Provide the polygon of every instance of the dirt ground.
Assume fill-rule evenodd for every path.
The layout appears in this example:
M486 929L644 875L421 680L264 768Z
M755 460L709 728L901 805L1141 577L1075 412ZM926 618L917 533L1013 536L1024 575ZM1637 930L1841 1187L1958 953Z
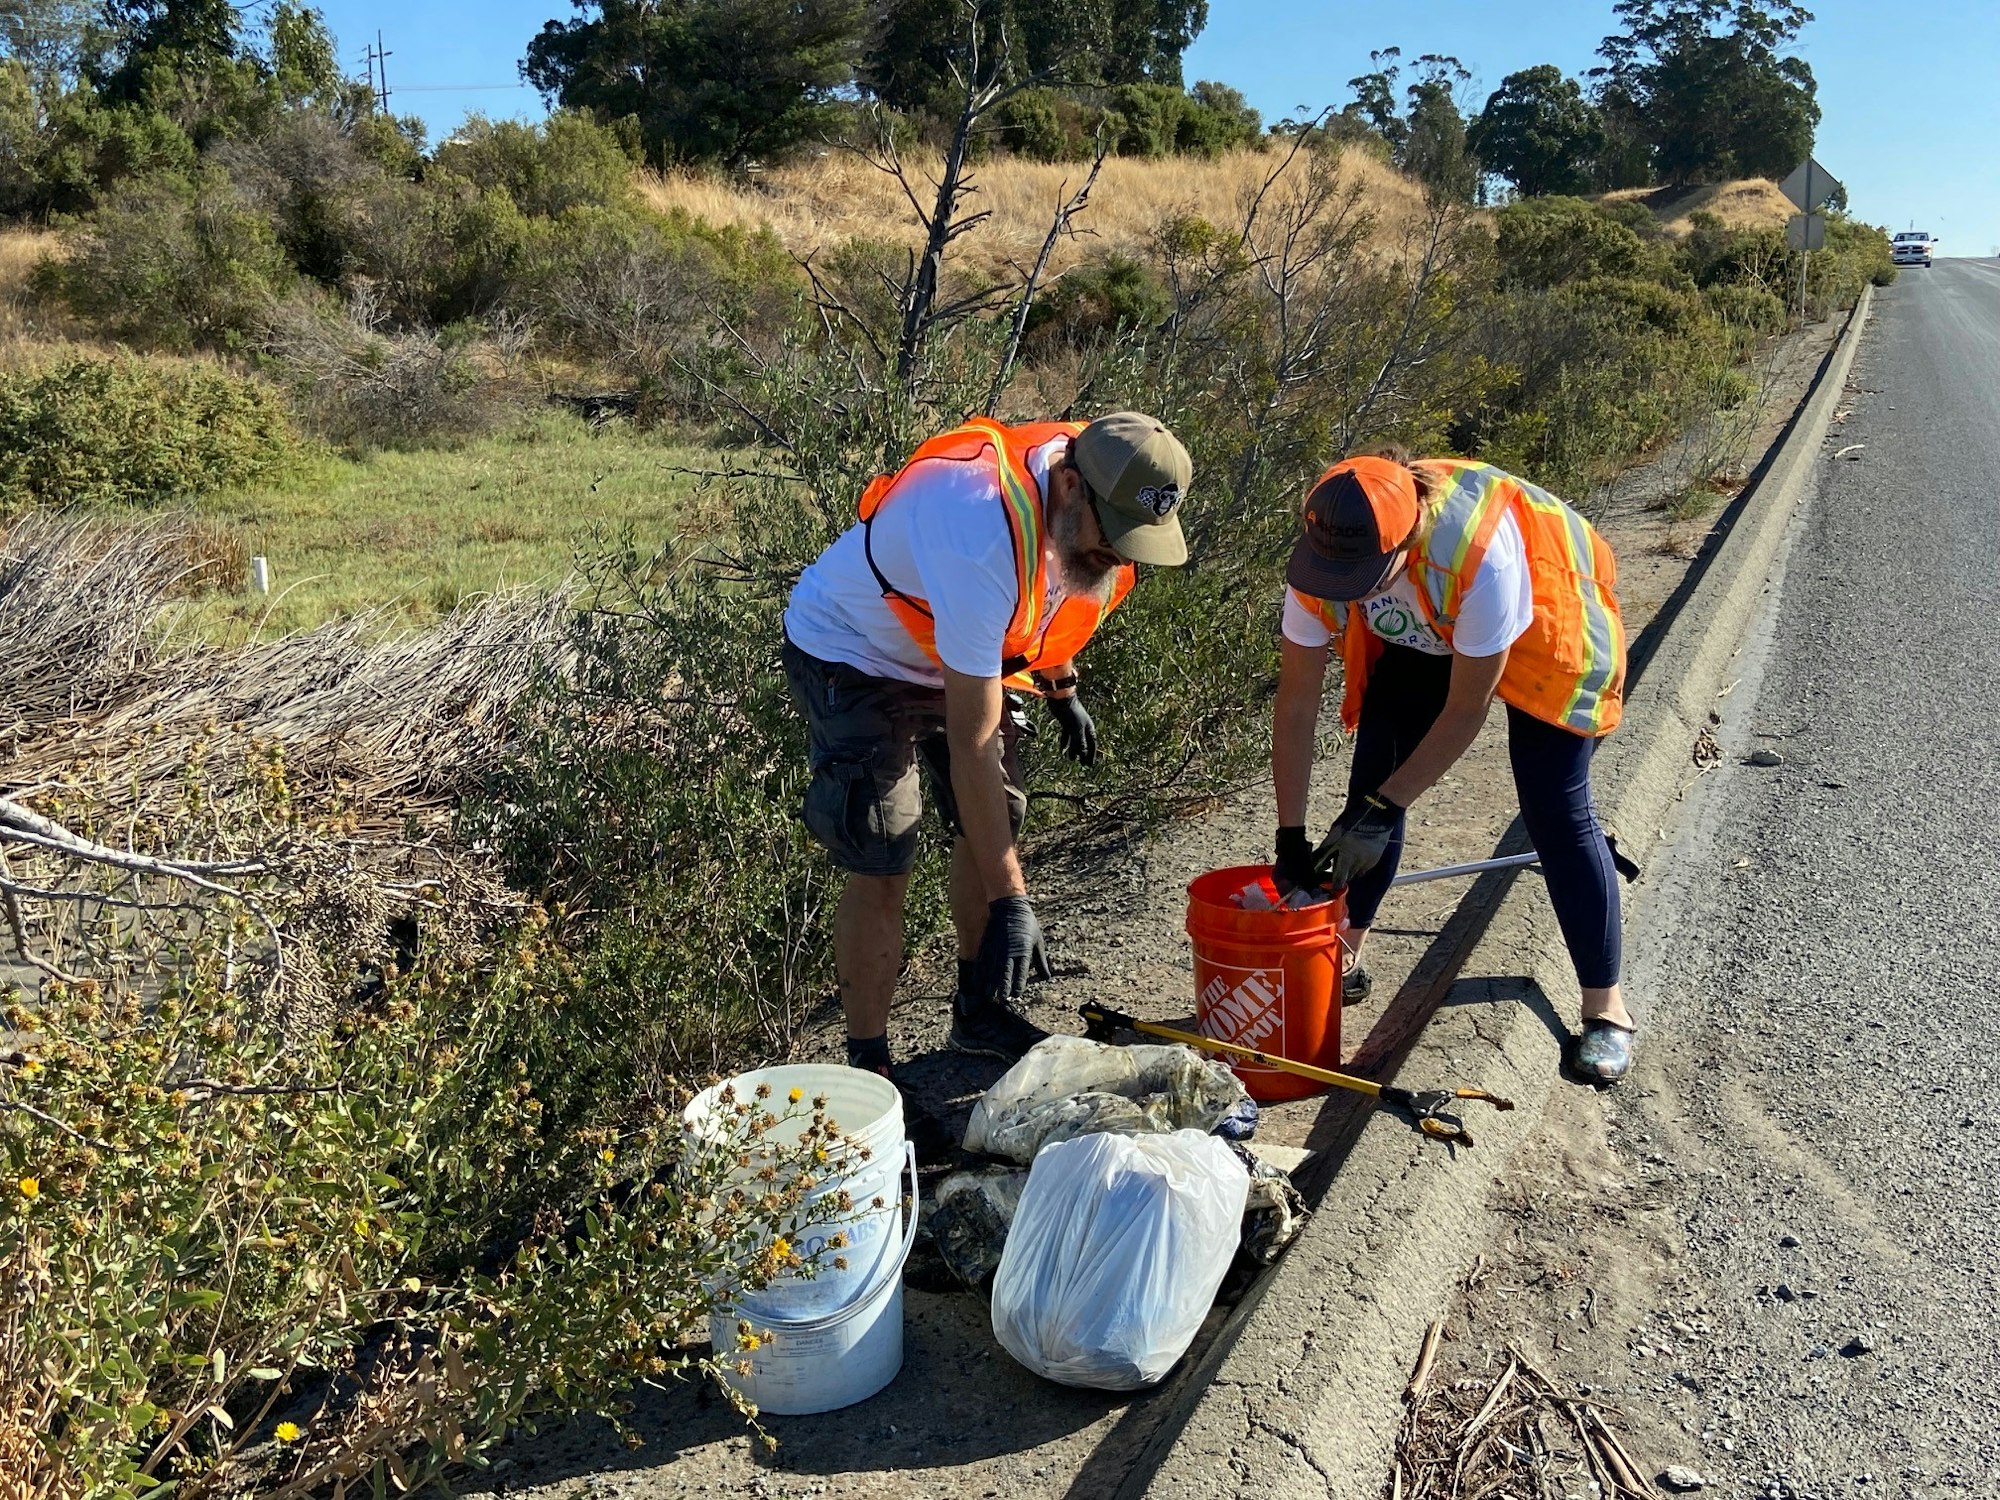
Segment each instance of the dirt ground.
M771 1419L777 1452L758 1449L725 1402L697 1385L636 1393L632 1420L646 1446L630 1452L599 1424L584 1423L511 1442L473 1492L582 1500L600 1497L865 1495L883 1500L1097 1496L1116 1488L1160 1426L1167 1387L1125 1396L1073 1390L1034 1378L996 1345L983 1299L957 1291L934 1265L906 1277L905 1368L887 1390L861 1405L825 1416ZM1189 1022L1193 1009L1189 941L1182 927L1187 881L1215 867L1268 862L1272 825L1268 782L1256 783L1209 812L1121 850L1058 882L1043 874L1037 899L1057 976L1031 993L1030 1017L1050 1030L1080 1031L1075 1007L1096 1000L1153 1020ZM1682 440L1585 503L1620 559L1620 599L1634 635L1673 593L1724 503L1789 418L1835 330L1826 325L1772 347L1763 364L1764 392L1750 407ZM1406 871L1488 856L1515 813L1498 713L1479 744L1425 801L1409 832ZM955 1132L1002 1065L945 1051L950 966L935 952L915 966L890 1026L896 1056L908 1060L906 1092ZM1385 1004L1464 895L1463 881L1440 881L1392 893L1368 951L1375 996L1343 1017L1343 1056L1353 1057ZM1603 1145L1513 1173L1509 1187L1523 1205L1523 1234L1540 1233L1552 1213L1596 1223L1608 1184L1634 1169ZM1630 1236L1647 1211L1636 1203L1601 1228L1615 1274L1603 1282L1593 1314L1608 1337L1626 1314L1616 1277L1643 1281L1660 1237ZM1304 1147L1312 1133L1321 1100L1266 1107L1258 1142ZM1314 789L1313 823L1331 821L1344 784L1344 759L1321 766ZM1720 470L1734 482L1711 487L1707 514L1682 520L1667 506ZM1617 1106L1576 1090L1555 1107L1590 1114L1598 1141ZM803 1051L808 1059L840 1056L838 1012L831 1009ZM1568 1330L1570 1308L1551 1295L1538 1305L1549 1326ZM1570 1285L1556 1257L1534 1273L1565 1296ZM1222 1321L1219 1309L1206 1324L1196 1351ZM1625 846L1644 860L1644 840L1627 835Z

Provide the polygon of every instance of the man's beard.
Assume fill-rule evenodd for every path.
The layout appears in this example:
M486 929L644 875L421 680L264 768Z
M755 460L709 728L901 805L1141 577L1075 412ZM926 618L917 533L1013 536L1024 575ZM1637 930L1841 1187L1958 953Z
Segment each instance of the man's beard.
M1062 590L1065 596L1091 598L1100 605L1108 602L1115 581L1116 567L1098 567L1090 561L1082 542L1084 502L1080 500L1070 505L1055 507L1049 523L1050 540L1055 553Z

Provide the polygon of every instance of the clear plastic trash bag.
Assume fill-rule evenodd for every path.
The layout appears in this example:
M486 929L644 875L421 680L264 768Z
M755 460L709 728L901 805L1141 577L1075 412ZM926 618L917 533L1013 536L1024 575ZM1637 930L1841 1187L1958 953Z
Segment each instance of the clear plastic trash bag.
M1061 1384L1113 1390L1138 1389L1160 1380L1185 1353L1206 1315L1237 1249L1250 1181L1248 1172L1225 1141L1192 1129L1161 1135L1097 1134L1049 1144L1036 1157L992 1285L992 1323L997 1340L1028 1369Z
M1241 1083L1229 1069L1182 1045L1114 1046L1071 1035L1056 1035L1034 1046L974 1104L964 1139L965 1150L1030 1165L1044 1145L1093 1133L1152 1134L1191 1129L1243 1139L1254 1130L1258 1111Z

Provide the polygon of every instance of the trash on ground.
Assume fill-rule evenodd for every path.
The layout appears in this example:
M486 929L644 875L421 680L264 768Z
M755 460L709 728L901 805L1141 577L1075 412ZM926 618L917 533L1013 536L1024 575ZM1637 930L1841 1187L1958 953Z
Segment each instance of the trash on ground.
M982 1289L998 1268L1006 1240L1029 1175L1025 1168L991 1166L949 1174L936 1188L929 1227L938 1252L954 1276L968 1288Z
M1299 909L1328 902L1333 898L1325 891L1307 888L1299 888L1275 901L1265 888L1265 883L1260 880L1251 882L1230 898L1233 904L1250 911L1269 911L1281 909Z
M1186 1129L1246 1139L1255 1128L1257 1108L1231 1070L1182 1045L1113 1046L1061 1034L1037 1044L975 1103L964 1138L965 1150L1029 1165L1043 1145L1091 1134L1160 1134Z
M1133 1390L1159 1381L1187 1351L1236 1253L1250 1177L1228 1142L1188 1128L1164 1135L1099 1134L1053 1142L1036 1157L993 1284L992 1321L997 1340L1026 1367L1061 1384L1115 1390Z
M1240 1238L1242 1254L1261 1268L1272 1265L1300 1234L1306 1213L1305 1200L1286 1171L1241 1144L1232 1143L1232 1147L1249 1172L1250 1180Z

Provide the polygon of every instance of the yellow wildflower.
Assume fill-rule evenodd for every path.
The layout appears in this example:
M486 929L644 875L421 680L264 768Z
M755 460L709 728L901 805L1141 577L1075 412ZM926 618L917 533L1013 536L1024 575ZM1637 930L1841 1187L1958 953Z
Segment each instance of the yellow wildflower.
M31 1200L39 1196L40 1192L39 1178L25 1176L19 1179L17 1186L19 1193L23 1198Z
M615 1152L613 1148L606 1146L601 1152L601 1158L606 1163L611 1163L615 1158Z
M789 1091L788 1098L791 1103L796 1104L800 1102L803 1097L803 1093L801 1088L795 1087Z
M281 1443L292 1443L298 1441L301 1435L301 1431L295 1423L288 1421L278 1423L273 1433Z

